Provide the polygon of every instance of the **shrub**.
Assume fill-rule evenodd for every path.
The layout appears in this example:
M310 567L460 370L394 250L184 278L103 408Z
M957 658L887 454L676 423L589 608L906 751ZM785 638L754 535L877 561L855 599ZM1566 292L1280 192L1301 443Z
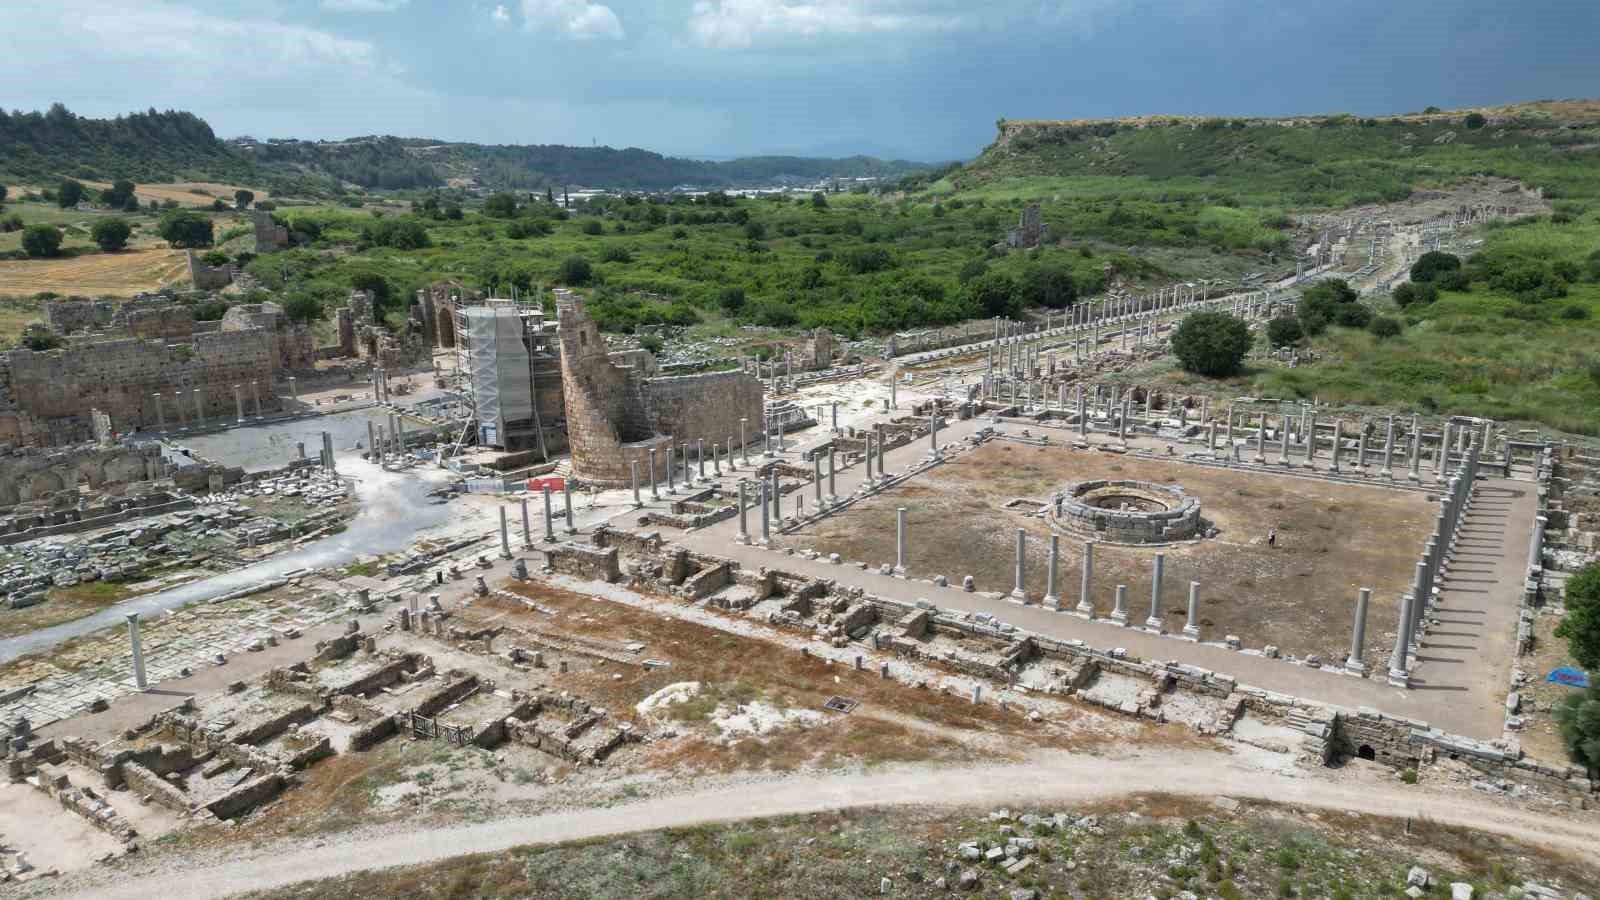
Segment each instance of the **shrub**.
M1408 767L1401 772L1400 777L1402 782L1408 785L1415 785L1418 780L1418 774L1415 768Z
M633 257L630 251L627 247L619 245L608 245L602 249L602 260L609 262L627 263L632 261Z
M1590 314L1587 308L1577 305L1569 305L1563 309L1560 315L1562 319L1574 321L1579 321L1588 319Z
M1342 327L1366 328L1372 320L1373 314L1371 309L1359 303L1349 303L1341 306L1337 309L1334 322Z
M856 274L865 274L890 269L893 265L893 259L888 250L880 247L862 247L845 252L841 260L849 270Z
M718 304L724 312L730 315L736 315L743 309L746 303L746 294L742 287L734 286L727 286L720 291L718 297Z
M640 337L639 342L641 348L648 351L653 354L659 354L664 346L664 341L659 335L651 334L647 334Z
M424 225L413 217L380 219L362 226L362 239L370 244L404 250L413 250L431 246L431 241Z
M21 241L23 249L30 258L53 257L58 254L62 238L61 232L54 225L36 224L25 228Z
M84 189L81 183L71 179L65 179L60 184L56 193L56 198L59 206L64 209L75 207L83 199Z
M1567 639L1570 656L1584 669L1590 671L1600 670L1600 563L1592 563L1578 570L1566 583L1564 591L1567 612L1555 630L1555 635Z
M983 257L977 257L963 264L957 275L958 281L964 285L986 274L988 270L988 263Z
M1425 305L1433 303L1437 299L1438 289L1434 283L1426 282L1417 283L1409 282L1397 286L1392 293L1392 299L1402 308L1407 308L1414 305Z
M1465 292L1470 290L1471 284L1470 278L1465 271L1456 270L1441 273L1431 284L1439 290L1444 291Z
M1024 305L1060 309L1071 305L1077 296L1077 290L1071 272L1062 267L1048 264L1034 264L1024 272L1018 284L1019 298Z
M587 235L601 235L604 229L602 223L596 219L589 219L584 222L581 227L582 232Z
M125 247L132 230L127 222L119 218L107 218L96 221L91 230L91 237L102 250L109 251L121 250Z
M583 286L588 284L592 277L592 270L590 264L585 258L576 255L568 257L561 263L557 277L564 286Z
M1219 377L1235 374L1239 369L1251 344L1250 330L1244 321L1226 314L1213 312L1202 312L1188 315L1174 332L1171 339L1173 350L1183 368L1192 373L1210 377Z
M1380 341L1397 336L1402 332L1402 326L1399 320L1391 317L1374 317L1368 325L1368 330Z
M25 227L24 222L20 214L12 214L0 219L0 233L7 233L21 230Z
M1563 742L1572 759L1592 772L1600 769L1600 685L1592 684L1582 692L1570 695L1561 700L1554 712Z
M1477 130L1483 128L1487 122L1486 118L1481 113L1473 112L1464 117L1463 123L1464 127L1469 130Z
M1278 347L1292 345L1303 339L1305 334L1301 324L1296 318L1286 315L1282 315L1275 318L1268 323L1267 330L1268 339L1271 346Z

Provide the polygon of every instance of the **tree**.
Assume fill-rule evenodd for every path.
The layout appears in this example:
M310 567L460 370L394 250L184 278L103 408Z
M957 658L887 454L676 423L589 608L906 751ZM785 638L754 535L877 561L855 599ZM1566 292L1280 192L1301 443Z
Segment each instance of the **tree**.
M132 230L127 222L119 218L107 218L96 221L91 230L91 237L102 250L109 251L121 250L125 247Z
M812 194L811 201L812 208L816 210L824 210L828 208L828 203L826 195L819 191Z
M60 184L57 191L57 203L62 208L71 208L76 206L83 197L84 189L80 183L71 179L64 179Z
M747 239L753 241L760 241L764 239L766 235L766 227L764 223L757 221L750 221L744 225L744 232Z
M988 262L982 257L975 257L962 265L957 276L959 282L965 284L987 273L988 269Z
M1029 267L1023 274L1018 285L1019 297L1024 306L1036 306L1062 310L1076 301L1077 291L1071 272L1063 267L1041 263Z
M1267 334L1270 345L1274 347L1290 346L1297 343L1305 337L1301 324L1296 318L1286 315L1280 315L1269 322L1267 326Z
M392 297L392 288L387 279L375 272L359 272L352 276L351 285L354 290L369 292L372 296L375 309L381 310L386 308L390 305Z
M237 189L234 194L237 208L241 210L246 209L254 202L255 196L252 191L244 189Z
M497 193L487 198L484 204L484 214L492 217L503 218L510 218L516 214L517 202L515 195L508 193Z
M115 209L126 209L129 200L134 199L136 185L131 181L123 179L114 181L112 186L102 191L100 195L100 200L103 205Z
M1433 282L1409 282L1397 286L1392 293L1392 299L1402 308L1407 308L1413 305L1425 305L1433 303L1437 299L1438 289Z
M8 190L6 186L0 183L0 204L2 204L6 201L8 194Z
M226 211L228 208L227 204L222 199L218 198L213 200L210 208L214 211L219 212Z
M584 257L575 255L567 257L561 264L558 273L558 279L564 286L583 286L588 284L592 277L592 269L590 264Z
M581 227L582 232L587 235L599 235L603 234L603 225L598 219L589 219L584 222Z
M210 246L214 240L213 223L209 218L194 211L181 209L171 209L164 213L157 226L157 233L174 248L197 248Z
M60 231L54 225L44 224L36 224L25 228L21 241L23 249L30 258L53 257L58 254L62 238Z
M1463 121L1464 127L1469 130L1477 130L1483 128L1487 123L1486 119L1481 113L1473 112L1467 115Z
M744 307L746 303L746 294L742 287L735 286L728 286L719 291L718 302L723 311L729 315L737 315Z
M664 346L664 341L659 335L653 334L646 334L640 337L639 342L641 348L653 354L659 354Z
M1367 327L1370 333L1374 335L1380 341L1397 336L1402 332L1402 326L1399 320L1392 317L1381 316L1373 318Z
M968 301L976 314L982 317L1015 316L1020 312L1016 283L1010 276L1002 272L990 272L968 283L965 289Z
M1566 582L1565 591L1566 614L1555 630L1555 635L1566 639L1570 655L1584 669L1593 672L1600 672L1600 563L1591 563L1578 571Z
M1242 320L1230 315L1214 312L1201 312L1188 315L1173 333L1171 340L1173 350L1183 368L1190 372L1211 378L1236 374L1252 344L1248 325Z
M1453 254L1441 251L1429 251L1417 259L1410 271L1411 280L1418 283L1435 281L1438 277L1446 272L1459 271L1462 266L1461 259Z
M19 341L19 345L35 352L42 352L58 348L65 344L65 340L53 332L40 328L30 328L22 336Z
M298 292L288 297L283 303L283 311L286 317L295 322L306 323L322 319L324 315L324 310L320 301L316 296L307 292Z

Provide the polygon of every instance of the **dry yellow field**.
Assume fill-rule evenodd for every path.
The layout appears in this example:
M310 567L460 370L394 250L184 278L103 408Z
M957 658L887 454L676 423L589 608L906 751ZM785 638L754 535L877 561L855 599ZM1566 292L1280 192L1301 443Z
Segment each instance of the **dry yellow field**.
M162 202L171 200L183 206L210 207L214 199L222 199L232 206L235 192L242 186L208 182L184 182L161 184L136 184L135 196L142 202L147 203L151 200ZM103 191L111 186L110 182L90 181L80 181L85 187ZM269 199L269 193L262 189L245 188L253 191L257 200ZM193 193L193 189L205 191L205 195ZM13 186L13 191L19 190Z
M187 278L186 258L182 251L160 248L146 248L114 253L91 254L74 258L27 260L0 260L0 294L27 296L47 291L63 295L93 295L130 296L138 292L151 291Z

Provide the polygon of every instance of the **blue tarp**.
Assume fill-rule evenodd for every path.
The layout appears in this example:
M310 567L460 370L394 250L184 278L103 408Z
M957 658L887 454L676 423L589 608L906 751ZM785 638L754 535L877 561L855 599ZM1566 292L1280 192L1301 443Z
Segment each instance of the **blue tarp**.
M1549 673L1546 680L1564 685L1582 688L1587 688L1590 683L1588 675L1581 671L1568 667L1560 667Z

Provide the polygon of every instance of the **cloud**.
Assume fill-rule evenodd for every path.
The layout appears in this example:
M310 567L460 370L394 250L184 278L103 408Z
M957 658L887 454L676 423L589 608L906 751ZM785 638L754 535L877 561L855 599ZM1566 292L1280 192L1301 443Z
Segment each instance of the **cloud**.
M608 6L583 0L522 0L521 6L525 29L531 32L560 31L576 39L621 39L625 34L617 14Z
M322 0L321 7L331 11L342 12L369 13L381 13L394 12L408 5L411 0Z
M498 25L504 25L509 24L511 17L510 11L505 5L499 4L494 7L490 14L492 20Z
M688 24L689 33L702 44L721 47L745 47L764 40L795 37L808 38L829 35L855 35L892 32L953 30L973 21L963 12L972 10L970 5L955 3L920 3L909 0L696 0Z

